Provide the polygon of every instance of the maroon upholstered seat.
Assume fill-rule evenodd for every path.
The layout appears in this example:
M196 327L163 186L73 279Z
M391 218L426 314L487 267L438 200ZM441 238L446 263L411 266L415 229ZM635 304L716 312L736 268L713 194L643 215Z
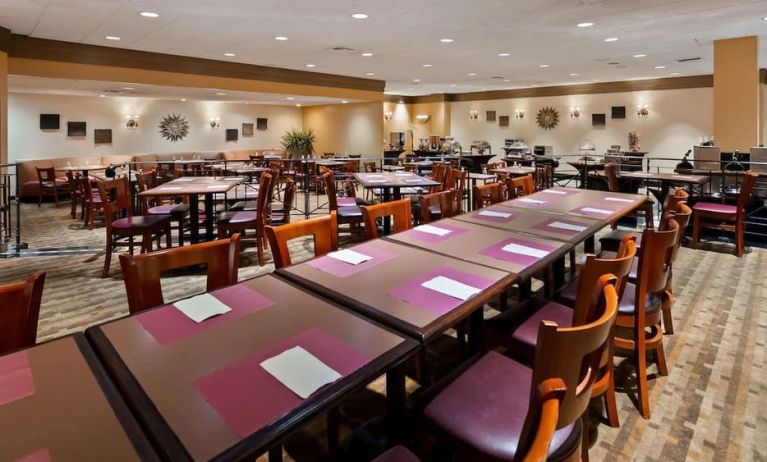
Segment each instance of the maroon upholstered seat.
M425 408L425 415L449 433L483 453L490 455L502 460L513 460L528 410L531 391L532 370L525 366L498 353L490 351L452 383ZM553 454L578 444L580 436L580 423L564 427L556 431L552 440L549 454Z
M157 215L155 216L134 216L122 218L112 221L112 228L117 229L133 229L150 228L158 225L168 220L167 217Z
M362 213L360 208L356 206L339 206L336 211L339 217L348 218L358 217L362 217Z
M352 197L341 197L336 199L338 208L339 207L343 207L356 206L357 204L356 198Z
M164 215L185 214L189 212L189 206L185 204L167 204L158 206L147 209L150 215Z
M630 315L634 313L635 309L636 285L630 282L627 282L625 288L624 293L620 300L618 309L619 315ZM648 295L645 303L646 313L653 313L661 308L661 298L653 293L652 295Z
M373 460L372 462L419 462L418 458L404 446L395 446L382 454Z
M719 213L724 214L733 215L737 214L738 209L736 205L731 205L718 203L704 202L698 202L692 207L694 211L702 211L714 213Z
M520 325L512 334L512 343L511 347L515 355L530 362L533 360L538 337L538 333L541 321L545 320L556 322L559 327L568 327L572 326L573 316L573 311L570 307L554 302L549 302L544 305L529 318Z
M258 216L257 211L237 211L235 212L225 212L220 215L219 220L223 221L225 220L232 224L239 224L243 223L252 222L256 220Z

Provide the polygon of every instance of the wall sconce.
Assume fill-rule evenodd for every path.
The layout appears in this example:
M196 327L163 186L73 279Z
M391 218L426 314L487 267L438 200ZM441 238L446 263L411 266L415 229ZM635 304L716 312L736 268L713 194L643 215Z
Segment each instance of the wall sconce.
M391 120L393 116L393 112L391 111L387 111L384 113L384 117L385 121L389 121Z
M419 114L415 117L419 122L424 123L429 120L430 116L427 114Z
M477 110L470 110L469 112L469 116L470 120L477 120L479 116L479 111Z
M214 117L216 118L211 118L209 122L210 126L212 129L216 129L220 127L220 118L218 117Z
M139 116L137 115L127 115L125 116L126 122L125 120L125 125L127 129L132 131L138 129L139 127Z
M649 115L648 106L646 105L638 105L637 108L638 108L637 115L640 118L645 118Z
M525 114L524 110L520 109L515 109L514 114L515 119L523 119Z
M580 116L580 112L581 108L579 107L571 107L570 110L570 117L573 118L579 118Z

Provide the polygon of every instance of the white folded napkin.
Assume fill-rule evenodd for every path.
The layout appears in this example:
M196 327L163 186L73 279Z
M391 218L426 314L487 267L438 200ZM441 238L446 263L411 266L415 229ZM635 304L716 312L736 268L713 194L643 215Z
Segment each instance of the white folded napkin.
M580 210L585 211L583 212L596 213L607 215L609 215L613 213L612 211L601 209L589 207L585 207Z
M261 367L301 398L305 399L325 385L334 382L342 377L339 373L332 369L299 345L260 363Z
M539 258L542 258L548 255L550 253L547 251L538 249L514 243L510 243L505 246L501 249L504 251L517 254Z
M163 190L179 190L183 189L183 188L179 186L179 187L168 186L166 187L161 187L158 189Z
M582 226L556 221L548 224L549 227L579 232L585 231L587 228L586 226Z
M422 283L421 286L435 291L464 301L481 292L481 289L477 288L443 276L438 276Z
M444 236L452 232L452 230L446 229L431 225L425 224L413 228L414 230L425 233L440 236Z
M547 190L542 190L541 192L549 194L564 195L568 194L567 193L566 191L555 190L551 189L545 189Z
M232 309L223 303L215 297L207 293L205 293L193 297L175 302L173 306L195 322L199 323L211 317L229 312Z
M538 200L530 198L524 197L516 199L521 202L533 204L543 204L546 202L544 201Z
M628 203L635 202L631 199L621 198L611 197L605 197L604 200L614 202L621 202Z
M483 216L501 218L508 218L512 216L512 214L511 213L501 212L489 210L483 210L479 212L479 215Z
M348 249L338 251L334 252L327 253L327 257L353 265L357 265L362 263L373 259L373 257Z

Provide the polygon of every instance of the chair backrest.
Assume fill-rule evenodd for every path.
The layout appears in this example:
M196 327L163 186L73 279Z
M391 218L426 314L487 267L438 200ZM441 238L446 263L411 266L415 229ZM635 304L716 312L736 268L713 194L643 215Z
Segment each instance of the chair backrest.
M408 198L403 200L392 201L374 205L361 207L366 235L367 240L379 237L377 225L377 219L389 216L394 217L393 231L396 233L404 231L412 227L412 215L411 202Z
M65 175L67 179L70 192L71 198L74 198L77 194L82 192L79 185L78 181L80 174L75 175L72 171L65 171Z
M98 182L98 187L104 211L105 220L107 231L111 230L113 220L120 214L124 214L129 217L133 215L131 196L127 176L121 178L102 181Z
M291 258L287 242L292 239L312 235L314 240L314 256L320 256L336 250L338 246L337 239L337 226L336 213L332 211L329 215L288 224L277 227L265 226L265 232L273 257L275 268L278 269L291 264Z
M679 229L674 247L671 253L671 262L673 263L676 259L680 247L684 239L685 231L690 222L692 215L692 210L685 202L679 202L676 206L676 210L665 216L670 216L671 219L677 222ZM662 223L661 229L668 229L667 223Z
M39 183L46 182L51 182L55 181L56 176L54 167L35 167Z
M512 199L518 197L526 196L534 193L535 189L534 182L531 174L506 179L508 199Z
M4 354L17 349L31 346L36 343L36 338L40 306L46 273L35 273L21 281L0 285L0 355Z
M256 202L256 227L259 228L266 224L271 224L271 202L274 191L276 181L274 176L267 172L261 174L259 181L259 187Z
M135 255L124 253L119 256L129 305L129 312L135 313L164 304L160 279L162 272L204 264L207 266L207 292L236 283L238 278L240 247L240 234L234 234L229 238Z
M597 376L600 362L604 351L609 345L618 307L618 299L615 287L618 278L612 275L602 275L593 289L600 301L600 316L592 322L581 326L569 327L558 327L556 322L542 320L538 332L537 344L533 366L533 373L530 400L534 400L537 387L546 380L554 378L562 378L567 390L562 400L557 427L561 428L574 422L581 417L589 405L592 385ZM530 423L526 420L520 440L521 449L526 450L532 429Z
M377 171L377 163L374 161L370 162L364 162L363 164L365 172L370 173L376 173Z
M672 195L671 191L664 200L662 211L663 215L669 212L673 212L677 208L677 204L681 202L686 202L689 197L689 193L683 188L676 188Z
M439 162L434 162L432 165L432 174L433 180L439 184L435 190L438 191L442 189L446 178L447 170L447 165L443 163Z
M334 175L333 171L327 171L322 175L325 187L325 191L328 199L328 207L330 211L336 211L338 207L337 198L337 192Z
M286 219L288 219L290 215L289 210L292 208L296 193L296 182L292 178L288 178L285 184L285 189L283 195L283 210L286 210Z
M743 179L738 199L738 213L742 216L745 210L745 208L751 201L753 197L753 188L755 181L758 177L758 174L752 171L748 171Z
M468 176L468 172L465 170L461 170L456 168L452 170L454 170L455 174L453 185L448 188L450 189L454 189L456 193L455 198L457 211L460 213L462 209L462 202L467 181Z
M617 168L616 164L612 162L608 162L604 167L605 175L607 180L609 191L614 192L619 192L620 188L617 173Z
M545 462L548 457L550 445L557 427L560 406L568 389L561 378L552 378L544 381L536 388L534 398L530 405L526 419L529 423L531 431L529 446L525 453L518 450L515 459L524 462Z
M473 188L473 195L474 207L475 209L484 207L493 204L503 202L505 199L504 195L505 189L505 185L502 183L490 183L488 184L478 185Z
M456 196L457 196L456 190L450 190L438 192L423 195L418 198L420 207L421 219L422 223L428 223L432 221L432 217L430 208L438 207L440 212L439 218L448 218L456 215L460 213L457 206Z
M153 170L141 173L136 173L135 177L138 190L140 192L146 191L156 186L156 172ZM155 199L147 196L138 196L140 197L142 211L145 215L152 204L156 203Z
M666 290L670 276L673 260L676 254L676 247L678 235L680 228L678 222L670 216L666 216L663 220L667 223L662 227L667 229L659 230L647 229L643 231L641 248L638 253L638 263L635 300L636 305L634 311L635 325L644 327L646 314L645 304L648 294L658 294Z
M553 169L552 165L536 165L536 190L538 191L550 188L554 186L553 177Z

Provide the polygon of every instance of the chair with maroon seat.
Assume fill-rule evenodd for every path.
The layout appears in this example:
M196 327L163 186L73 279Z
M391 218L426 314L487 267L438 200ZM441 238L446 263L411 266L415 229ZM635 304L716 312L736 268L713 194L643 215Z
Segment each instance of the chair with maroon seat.
M58 197L59 193L66 193L69 189L69 185L66 179L58 178L57 179L54 167L47 167L43 168L39 167L35 167L37 175L39 188L38 195L38 207L41 206L43 196L53 196L54 198L55 206L58 207Z
M337 236L336 214L332 211L330 215L310 219L284 225L278 227L266 226L265 233L269 243L276 269L292 264L288 244L288 240L312 235L314 243L314 256L321 256L338 249Z
M24 280L0 285L0 355L22 348L33 346L36 342L37 330L41 300L46 273L36 273L31 275Z
M171 220L177 224L176 228L178 232L178 245L183 247L184 237L184 230L186 221L190 208L187 204L173 202L166 204L161 203L159 199L146 196L139 196L141 200L141 208L143 215L147 215L170 216ZM152 170L144 173L136 173L136 182L139 192L147 191L157 186L157 176L156 171Z
M366 239L374 239L379 237L377 222L378 219L394 218L393 232L396 233L406 231L412 227L412 213L411 202L408 198L384 203L361 207L365 227Z
M454 189L427 194L422 196L418 196L418 202L420 213L420 218L422 223L427 223L444 218L452 217L460 213L456 199L457 193Z
M363 216L356 197L347 197L339 198L337 192L334 174L331 170L322 175L328 200L328 208L330 212L336 212L337 216L337 226L345 225L349 225L350 234L361 234L359 227L363 222Z
M162 235L166 236L166 247L171 247L172 240L171 233L171 222L169 216L134 216L131 197L127 178L123 177L119 179L100 181L98 185L99 193L103 207L106 226L106 252L102 278L108 277L112 253L115 247L128 247L131 254L133 254L135 244L135 237L141 237L140 253L152 252L154 239L158 239L158 246Z
M494 351L485 354L453 381L426 406L424 415L448 437L442 440L453 447L458 460L521 460L531 447L537 426L535 411L541 406L536 400L538 393L532 393L548 380L561 378L566 387L548 454L550 458L557 460L579 460L581 455L582 421L591 398L591 390L602 355L608 346L617 311L616 277L605 274L594 289L595 298L600 298L600 313L595 321L579 327L559 327L555 322L543 321L540 326L532 369Z
M648 196L645 202L628 216L632 216L638 218L642 217L645 221L645 228L654 228L654 214L652 197ZM621 192L618 177L616 164L610 162L605 165L604 168L609 190L611 192ZM611 225L614 231L617 227L617 221Z
M70 216L75 219L77 215L77 209L81 208L81 217L84 217L85 203L83 192L80 187L79 181L80 174L75 174L71 171L66 171L66 177L67 179L70 197Z
M705 227L734 232L736 241L736 255L740 258L743 254L745 245L744 240L745 210L753 198L753 185L759 174L750 171L745 174L736 205L732 205L710 202L698 202L693 207L693 228L692 247L697 248L700 241L701 228Z
M473 193L474 208L477 209L505 201L505 185L499 182L497 183L490 183L474 186Z
M238 233L230 238L168 249L142 255L121 254L119 257L130 310L131 314L164 304L160 278L163 272L200 265L206 265L207 279L206 291L211 291L237 283L240 253L240 242Z
M275 184L272 175L268 173L262 173L260 180L257 201L257 210L253 211L245 211L223 212L219 214L217 222L219 240L235 233L242 233L243 237L245 236L245 231L251 229L255 230L255 236L259 265L264 266L264 247L266 243L264 232L264 226L271 224L271 201Z
M296 182L291 178L287 178L285 182L285 187L283 193L283 200L280 202L273 202L271 205L272 216L271 221L272 225L283 225L291 222L291 212L293 209L293 203L295 199L296 191Z

